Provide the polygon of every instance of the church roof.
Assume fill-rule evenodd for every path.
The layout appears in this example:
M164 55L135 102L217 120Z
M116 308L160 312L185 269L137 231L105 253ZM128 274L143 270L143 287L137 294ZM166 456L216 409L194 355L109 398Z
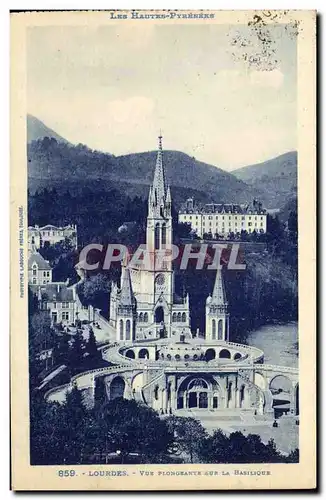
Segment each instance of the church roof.
M217 269L214 287L211 301L210 302L211 305L226 305L227 303L226 295L223 277L222 273L222 269Z
M130 271L128 267L126 267L124 271L120 295L120 305L127 306L132 306L134 301L133 298L132 284L131 282Z

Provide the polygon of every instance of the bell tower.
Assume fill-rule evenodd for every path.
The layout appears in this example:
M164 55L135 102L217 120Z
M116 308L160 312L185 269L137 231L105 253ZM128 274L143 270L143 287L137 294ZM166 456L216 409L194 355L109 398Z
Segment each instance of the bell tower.
M222 269L218 268L217 270L215 282L212 297L210 294L206 301L206 339L214 341L216 340L221 341L229 341L229 317L228 306L222 272Z
M163 161L162 138L161 134L158 139L159 140L155 170L153 183L149 190L146 241L147 247L150 252L163 249L164 247L172 244L172 227L171 204L171 196L170 187L166 185L165 173Z

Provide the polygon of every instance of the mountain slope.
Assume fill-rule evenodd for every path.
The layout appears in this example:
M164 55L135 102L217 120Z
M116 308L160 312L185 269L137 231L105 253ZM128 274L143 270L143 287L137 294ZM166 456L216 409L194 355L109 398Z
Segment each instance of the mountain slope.
M111 189L113 187L131 196L140 196L147 199L149 186L152 182L157 153L153 151L116 157L93 150L81 145L75 146L53 140L42 139L28 144L28 159L29 187L32 191L41 187L69 189L69 185L75 189L91 185L94 190L97 186ZM183 153L176 151L164 151L164 159L168 183L171 185L174 201L179 205L188 196L194 196L201 201L238 202L248 202L258 195L257 191L229 173L210 165L198 161Z
M29 143L35 140L42 139L45 137L54 138L60 142L68 143L68 141L62 137L53 130L49 128L41 121L37 118L29 114L27 116L27 142Z
M297 152L293 151L279 156L271 160L259 164L243 167L232 172L238 179L244 181L255 189L261 192L261 196L265 204L269 208L274 208L283 206L289 199L296 196L297 188Z

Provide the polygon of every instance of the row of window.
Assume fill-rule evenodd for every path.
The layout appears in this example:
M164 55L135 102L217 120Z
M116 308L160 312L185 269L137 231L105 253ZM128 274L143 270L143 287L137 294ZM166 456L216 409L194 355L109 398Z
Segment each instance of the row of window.
M176 313L174 312L172 316L172 322L181 322L185 323L187 319L186 313L180 313L182 312Z
M146 312L144 313L140 313L138 316L138 320L141 324L142 322L147 323L148 321L148 313Z
M61 314L61 321L70 321L70 313L68 312L63 311ZM59 322L58 321L58 314L59 313L56 312L52 313L52 321L55 323Z
M70 307L70 303L68 302L53 302L53 308L55 309L60 308L65 309L63 308L68 308Z
M63 231L43 231L40 233L44 236L51 236L51 232L52 234L52 236L63 236Z
M50 280L48 279L43 279L42 284L46 284L50 283ZM34 277L32 281L32 284L36 285L37 283L38 285L37 280L38 282L37 278Z
M185 215L183 216L186 220L186 218L189 218L189 220L192 220L192 215ZM225 217L225 215L221 216L216 215L215 218L217 221L219 217L221 217L223 221ZM229 220L230 220L233 218L237 220L238 218L235 214L235 216L230 216L232 215L228 216ZM213 216L207 216L208 220L212 220L213 218ZM250 221L252 218L252 216L248 216L247 214L247 217ZM241 216L242 220L245 220L246 216ZM260 216L260 220L263 220L265 216ZM199 217L198 215L197 215L195 216L194 216L197 221ZM257 218L259 217L255 216L255 220L259 219ZM203 217L203 220L205 220L205 216L201 216ZM240 215L239 217L240 220Z
M248 226L252 226L253 224L252 222L248 222ZM260 225L262 227L264 226L264 222L261 222ZM256 221L255 223L255 227L258 227L258 223ZM208 225L211 226L212 226L212 222L209 222ZM222 227L226 226L225 225L223 221L222 223ZM218 223L216 223L216 229L218 226L219 228ZM205 222L203 222L203 227L205 227ZM233 225L231 224L233 223L229 222L229 226ZM234 225L237 226L237 222L236 221ZM244 226L244 225L243 221L241 225ZM195 222L195 226L197 225Z
M50 271L43 271L43 277L50 277ZM33 268L33 276L37 276L37 268Z
M179 313L174 312L172 316L172 322L183 322L185 323L187 319L186 314L187 313L183 313L179 312ZM148 314L147 312L143 313L141 311L138 316L138 322L143 323L147 323L148 321Z

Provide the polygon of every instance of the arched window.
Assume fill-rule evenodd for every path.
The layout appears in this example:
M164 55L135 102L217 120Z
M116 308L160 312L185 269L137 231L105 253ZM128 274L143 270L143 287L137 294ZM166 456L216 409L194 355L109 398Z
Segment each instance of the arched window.
M144 322L147 323L148 321L148 314L146 311L144 314Z
M130 332L131 330L130 326L131 326L129 318L126 322L126 340L130 340L131 338Z
M140 313L139 316L139 322L141 322L142 323L144 319L143 317L143 313Z
M158 223L155 226L155 249L159 249L160 247L160 227Z
M216 355L216 354L215 350L210 348L210 349L207 350L205 354L205 360L208 361L215 359Z
M181 314L180 311L177 315L177 322L181 322Z
M138 358L141 359L149 359L149 354L147 349L142 349L139 351Z
M186 313L184 313L186 312L182 313L182 322L186 322Z
M219 353L219 358L223 358L230 359L231 357L230 351L226 349L222 349Z
M161 243L162 245L166 245L166 225L164 222L162 225L162 236Z
M220 319L218 321L218 340L223 340L223 321L224 320Z
M212 321L212 339L215 340L216 338L216 321L214 318Z
M176 322L177 320L177 314L174 312L172 316L172 322Z
M121 318L119 324L120 340L123 340L124 336L123 335L123 321Z

